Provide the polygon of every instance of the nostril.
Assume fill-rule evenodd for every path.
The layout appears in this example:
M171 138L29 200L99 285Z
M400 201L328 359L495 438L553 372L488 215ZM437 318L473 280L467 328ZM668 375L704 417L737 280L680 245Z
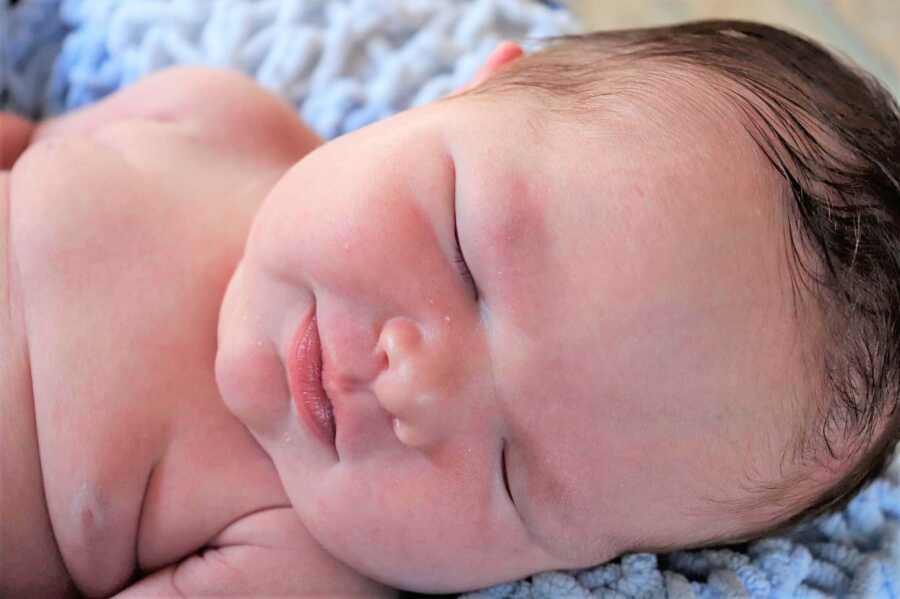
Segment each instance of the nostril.
M388 320L384 325L380 334L378 346L383 355L383 362L382 366L386 368L399 366L408 359L417 349L421 341L421 334L416 323L405 317L396 317Z
M376 351L376 357L375 372L378 373L382 372L390 366L390 362L387 353L382 349L379 346Z
M373 390L383 408L395 418L406 419L415 419L418 411L416 398L421 391L420 386L422 374L419 370L423 365L417 357L421 343L421 337L418 326L413 320L403 317L394 317L385 322L380 333L376 350L376 357L379 367L378 374L373 384Z

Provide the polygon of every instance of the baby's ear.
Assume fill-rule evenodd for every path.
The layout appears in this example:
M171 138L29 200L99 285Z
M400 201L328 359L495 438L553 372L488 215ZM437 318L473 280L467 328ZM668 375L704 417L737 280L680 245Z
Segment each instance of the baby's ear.
M514 61L523 55L523 49L516 42L505 41L499 44L491 53L485 62L470 81L455 93L460 93L477 86L488 79L499 69L505 65Z

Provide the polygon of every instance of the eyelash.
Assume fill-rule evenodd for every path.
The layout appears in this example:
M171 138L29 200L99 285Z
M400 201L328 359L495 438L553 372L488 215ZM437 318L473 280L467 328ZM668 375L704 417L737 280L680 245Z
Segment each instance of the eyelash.
M510 500L514 503L509 485L507 473L506 461L505 457L506 453L506 445L505 440L501 452L501 471L502 473L504 486L507 494Z
M457 265L457 269L463 277L471 283L475 291L476 299L478 295L477 285L476 287L473 275L467 265L462 253L461 246L458 235L458 227L454 225L455 248L456 252L454 259L455 264Z

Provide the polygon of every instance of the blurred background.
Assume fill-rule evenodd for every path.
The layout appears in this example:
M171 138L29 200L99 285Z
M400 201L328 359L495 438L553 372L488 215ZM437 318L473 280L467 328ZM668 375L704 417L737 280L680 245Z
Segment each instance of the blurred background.
M706 18L731 18L761 21L806 34L873 73L900 99L900 0L279 0L17 0L0 0L0 106L33 118L52 115L90 103L152 72L175 64L191 63L237 68L295 105L303 118L327 139L410 107L441 97L466 82L500 40L509 39L527 40L577 31L652 26Z
M702 18L728 18L756 20L798 31L849 57L872 73L893 90L895 97L900 97L900 0L761 0L749 1L727 0L648 0L635 2L594 0L561 0L557 3L566 6L579 16L587 29L604 29L649 26Z

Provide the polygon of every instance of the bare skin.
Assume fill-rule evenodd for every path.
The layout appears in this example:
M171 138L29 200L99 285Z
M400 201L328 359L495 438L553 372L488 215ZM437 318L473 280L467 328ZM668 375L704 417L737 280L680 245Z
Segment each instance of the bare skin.
M85 595L170 595L393 596L392 587L431 592L468 590L554 568L585 567L633 550L699 543L713 535L744 533L777 515L778 505L736 516L726 502L746 497L745 479L780 480L783 454L802 414L803 381L795 371L804 347L791 301L775 175L731 114L659 120L630 110L591 126L550 118L534 96L467 96L410 110L323 145L288 108L244 79L182 69L150 79L80 114L38 127L7 178L5 260L4 376L17 391L3 402L13 432L2 435L3 488L22 489L2 506L2 548L38 537L2 576L0 590L38 588L37 567L53 572L56 594L74 586ZM324 385L334 410L335 444L322 443L301 422L288 384L291 340L309 314L316 314ZM473 84L522 53L506 43L495 51ZM666 89L666 106L684 115L691 90ZM466 277L454 259L456 238L471 276Z
M779 177L742 125L740 111L704 82L674 77L640 100L609 88L601 68L596 80L598 103L589 114L552 110L565 104L522 85L467 95L408 110L322 145L286 173L259 208L240 262L224 296L215 369L223 399L272 458L292 503L311 533L332 553L364 574L399 588L428 592L459 592L554 569L592 566L630 551L704 545L719 537L752 536L847 468L846 462L807 466L789 453L796 432L805 428L819 374L807 366L813 322L795 310ZM298 419L296 392L284 373L295 373L293 341L314 316L321 349L321 377L333 410L334 443L321 442ZM734 503L753 499L754 484L792 481L790 496L741 510Z
M322 549L295 514L269 457L221 401L214 375L217 318L224 289L241 255L251 220L260 202L285 171L323 141L299 121L291 109L239 75L193 69L176 69L147 79L90 108L33 128L27 121L4 114L0 123L3 170L0 174L2 346L3 387L13 391L2 396L0 539L0 596L35 597L216 593L390 597L394 592L355 573Z

